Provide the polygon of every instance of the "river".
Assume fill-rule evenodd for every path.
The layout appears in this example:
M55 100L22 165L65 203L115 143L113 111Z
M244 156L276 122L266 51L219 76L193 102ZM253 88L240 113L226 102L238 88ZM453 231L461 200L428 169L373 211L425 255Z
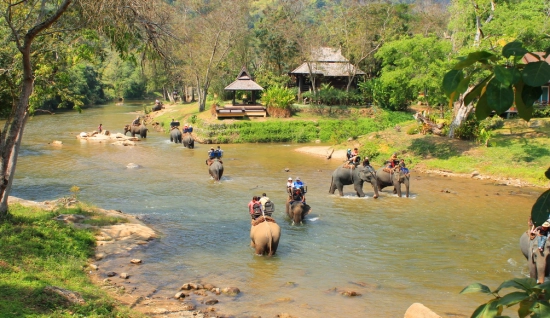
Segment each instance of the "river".
M219 310L237 317L254 316L270 317L283 312L299 317L401 317L412 303L421 302L444 317L469 317L477 306L491 298L485 295L458 295L465 286L478 281L494 289L505 280L528 275L526 262L518 247L519 236L526 229L529 210L543 190L493 185L493 182L411 173L411 198L398 198L385 188L378 199L373 199L370 184L364 187L367 197L357 199L351 186L344 187L345 197L328 194L332 171L339 165L338 161L303 154L294 150L305 144L223 144L225 173L220 183L213 182L204 163L209 146L199 144L192 150L170 143L168 135L150 130L147 139L132 147L82 141L74 137L82 131L93 131L101 122L105 130L120 132L143 107L141 102L128 102L121 106L110 105L86 110L81 114L75 112L37 116L29 120L25 132L11 195L30 200L43 201L70 195L71 185L80 186L79 199L106 209L117 209L140 216L161 234L159 239L136 251L134 256L145 260L140 273L151 284L174 293L184 283L201 280L221 287L236 286L243 292L235 299L220 296ZM266 192L276 206L275 217L283 230L277 255L271 258L255 256L249 245L249 220L247 205L252 196ZM307 199L313 210L303 226L294 226L284 216L285 186L288 176L299 177L308 185ZM344 289L361 293L360 297L346 297L338 293ZM140 169L126 169L128 162L140 165ZM49 144L54 140L63 141L62 147Z

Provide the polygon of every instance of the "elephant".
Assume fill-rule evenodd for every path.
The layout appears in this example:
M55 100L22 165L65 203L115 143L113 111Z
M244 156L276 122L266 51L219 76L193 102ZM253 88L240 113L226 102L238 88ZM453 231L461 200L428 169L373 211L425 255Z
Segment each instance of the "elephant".
M343 196L343 186L353 184L356 192L359 197L364 197L365 195L362 189L364 182L368 182L373 186L374 194L373 198L378 198L378 189L377 178L373 169L369 166L365 167L363 166L359 166L352 169L348 169L343 167L339 167L333 172L331 184L329 192L330 194L334 194L335 190L338 189L340 196Z
M180 130L176 127L175 127L171 129L170 134L170 141L173 142L178 143L182 143L182 134Z
M152 110L153 112L158 111L164 108L163 104L161 103L156 103L152 108Z
M289 218L293 220L293 224L301 224L307 214L311 211L311 207L308 205L304 203L297 201L293 201L287 200L286 207L286 212L289 217Z
M127 132L130 132L133 138L137 134L139 134L141 138L146 138L148 129L144 124L139 125L141 126L129 125L125 125L124 130L124 134L125 136Z
M184 147L186 147L190 149L193 149L194 147L194 140L190 133L186 133L183 137L182 140Z
M212 177L215 181L219 181L221 179L224 170L223 165L219 159L212 159L212 164L210 164L209 168L209 172Z
M528 261L528 265L530 274L530 277L536 279L538 284L543 283L547 277L550 279L550 240L547 240L544 247L544 251L541 253L538 248L537 238L530 240L528 233L524 232L520 238L520 247L523 254Z
M406 197L410 197L409 196L410 174L405 172L401 168L397 171L393 170L391 173L384 171L384 168L381 168L376 171L376 177L378 184L379 190L381 190L385 187L394 186L394 192L400 197L402 196L401 189L401 184L404 183L406 187Z
M254 248L257 255L266 255L271 256L275 254L278 246L281 233L280 228L278 224L273 222L264 221L256 225L252 225L250 233L251 242L250 246Z

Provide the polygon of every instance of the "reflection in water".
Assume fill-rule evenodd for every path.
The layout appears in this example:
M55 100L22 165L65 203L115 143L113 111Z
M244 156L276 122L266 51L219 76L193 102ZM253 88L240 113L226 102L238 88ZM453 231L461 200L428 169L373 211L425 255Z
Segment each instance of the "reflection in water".
M152 284L176 291L183 283L201 280L220 286L236 286L243 292L235 300L223 300L219 305L226 312L237 316L250 315L272 316L283 311L301 317L401 317L412 303L420 301L440 314L451 313L470 315L479 304L487 300L485 296L457 294L469 283L479 282L494 288L504 280L525 275L525 261L518 248L519 235L524 231L530 208L542 191L495 186L489 182L446 178L412 173L410 198L398 198L386 187L375 200L370 185L363 185L367 198L357 198L351 186L344 187L344 197L328 194L332 172L339 162L305 155L293 150L302 145L266 144L224 145L224 176L220 183L211 180L204 162L209 146L199 144L192 150L169 142L169 136L153 131L134 148L78 141L74 136L82 131L92 131L100 123L110 132L118 132L135 117L135 111L143 109L139 104L88 109L82 114L72 113L35 117L30 120L25 133L12 195L32 200L49 200L68 195L72 184L81 187L80 199L102 207L139 215L161 233L161 237L147 248L134 252L148 264L140 268L140 274ZM276 206L274 216L281 227L281 240L276 257L256 257L249 245L250 225L247 204L252 196L267 193ZM303 226L293 226L284 214L286 181L289 176L300 177L308 186L307 200L313 209ZM363 295L359 297L343 297L338 290L353 290ZM141 169L126 169L128 163L140 164ZM49 144L52 140L63 141L61 148Z

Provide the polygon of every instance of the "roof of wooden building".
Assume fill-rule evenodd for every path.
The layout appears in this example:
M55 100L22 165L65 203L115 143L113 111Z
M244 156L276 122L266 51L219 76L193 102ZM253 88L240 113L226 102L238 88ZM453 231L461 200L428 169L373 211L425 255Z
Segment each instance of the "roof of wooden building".
M251 76L250 76L245 67L243 67L238 75L236 80L227 86L226 85L225 90L241 90L246 91L263 90L263 87L262 87L252 80Z
M311 57L312 61L304 63L289 73L292 74L310 74L310 66L312 74L320 74L320 75L337 77L354 75L365 75L366 73L359 69L356 69L341 53L341 49L335 49L327 47L322 47L312 51Z
M544 59L541 58L547 53L543 52L532 52L538 56L538 58L529 53L524 55L522 58L522 62L525 64L534 62L538 62ZM548 54L544 60L548 63L550 64L550 54Z

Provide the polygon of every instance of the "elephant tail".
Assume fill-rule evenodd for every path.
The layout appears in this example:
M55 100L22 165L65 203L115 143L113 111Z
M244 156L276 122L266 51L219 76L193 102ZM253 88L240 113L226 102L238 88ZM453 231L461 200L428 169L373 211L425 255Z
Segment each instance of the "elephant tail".
M332 188L334 183L333 184L334 180L333 182L334 177L332 175L331 180L331 184L329 188L329 194Z

